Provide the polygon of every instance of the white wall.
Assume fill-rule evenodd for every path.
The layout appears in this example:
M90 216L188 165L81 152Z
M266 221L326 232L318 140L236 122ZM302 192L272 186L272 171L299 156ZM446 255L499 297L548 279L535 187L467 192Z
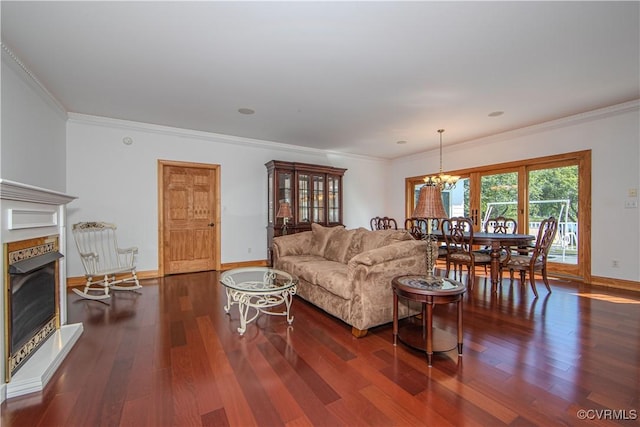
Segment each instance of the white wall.
M1 97L2 107L1 152L1 178L62 192L65 192L66 156L66 113L49 94L31 78L23 70L3 49L2 54L2 92Z
M640 130L639 101L628 103L491 137L446 147L443 154L444 170L455 170L590 149L592 150L592 263L591 274L596 276L636 281L640 281L640 209L624 208L629 189L640 189ZM404 187L404 178L437 172L439 159L437 150L420 155L395 159L391 166L390 177L391 187L398 189ZM404 217L404 194L399 191L390 191L388 200L393 216ZM614 259L619 260L619 268L614 268L611 264ZM455 129L447 129L448 134L453 134Z
M348 169L344 177L344 223L349 228L368 226L371 216L384 214L385 161L353 156L347 156L277 144L194 131L89 116L70 114L67 130L67 192L79 198L68 206L68 224L91 220L102 220L118 224L120 247L139 246L138 267L140 271L158 270L158 264L157 159L216 164L221 165L221 263L267 259L266 224L267 171L264 164L273 159L328 165ZM75 250L70 248L68 260L68 277L84 275L78 256L74 256ZM122 141L124 137L133 138L133 144L125 145Z

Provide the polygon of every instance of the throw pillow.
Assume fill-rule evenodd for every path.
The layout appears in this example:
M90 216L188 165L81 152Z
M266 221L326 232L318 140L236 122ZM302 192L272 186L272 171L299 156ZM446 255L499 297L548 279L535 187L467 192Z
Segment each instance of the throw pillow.
M341 228L332 233L330 238L325 248L324 257L329 260L344 263L346 263L345 258L351 243L351 241L357 230L348 230Z
M312 233L311 246L309 252L312 256L313 255L324 257L325 249L330 238L332 234L338 230L342 229L343 230L345 226L328 227L324 227L316 223L311 223Z
M343 261L344 263L348 263L350 259L364 251L363 246L363 240L370 231L361 227L356 229L349 246L344 256Z
M401 241L408 240L412 240L413 238L411 234L406 231L402 230L393 230L384 238L382 246L384 246Z
M368 251L385 245L384 241L387 237L391 233L395 232L395 230L378 230L374 231L369 231L363 236L362 247L362 251Z

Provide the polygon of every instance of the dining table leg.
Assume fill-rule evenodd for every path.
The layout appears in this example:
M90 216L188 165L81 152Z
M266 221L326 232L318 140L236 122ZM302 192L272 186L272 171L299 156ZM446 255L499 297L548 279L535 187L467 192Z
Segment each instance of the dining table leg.
M491 244L491 250L490 254L491 260L490 272L491 278L492 291L496 292L498 287L500 270L500 259L501 249L500 242L494 241Z

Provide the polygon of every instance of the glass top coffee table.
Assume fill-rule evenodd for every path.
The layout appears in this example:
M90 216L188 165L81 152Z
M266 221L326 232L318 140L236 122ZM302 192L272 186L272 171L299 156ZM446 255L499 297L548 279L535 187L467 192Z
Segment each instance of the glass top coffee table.
M233 269L223 272L220 277L220 282L226 289L227 302L224 308L227 314L233 305L238 305L240 316L240 326L237 330L241 336L245 333L247 324L256 319L260 313L284 316L290 326L294 318L289 314L293 296L296 292L297 277L286 272L268 267L247 267ZM280 312L270 310L271 308L285 304L285 309Z

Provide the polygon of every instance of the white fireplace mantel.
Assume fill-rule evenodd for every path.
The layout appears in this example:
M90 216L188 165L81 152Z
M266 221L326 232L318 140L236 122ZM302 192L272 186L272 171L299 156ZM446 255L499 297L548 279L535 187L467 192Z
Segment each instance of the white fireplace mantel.
M77 198L63 193L34 186L20 183L4 179L0 179L0 198L4 200L9 200L56 205L65 205Z
M59 252L66 256L66 205L76 199L76 197L55 191L0 178L1 244L57 234L59 241ZM60 322L61 326L27 361L12 377L10 382L5 384L4 374L6 362L4 342L0 342L0 401L25 394L44 390L45 386L81 335L83 330L82 323L67 324L66 313L66 264L63 257L59 261L59 274L58 281ZM5 332L4 291L0 296L0 307L2 311L0 318L0 331ZM0 284L4 290L5 270L4 263L0 261Z

